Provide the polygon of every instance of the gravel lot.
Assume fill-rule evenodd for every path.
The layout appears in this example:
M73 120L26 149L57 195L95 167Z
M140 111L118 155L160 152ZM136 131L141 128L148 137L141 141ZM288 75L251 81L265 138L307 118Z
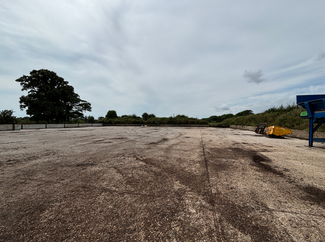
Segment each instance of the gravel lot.
M308 148L308 141L290 138L280 139L270 139L252 132L230 129L204 128L148 127L95 127L89 128L8 131L0 133L0 241L220 241L325 241L325 144L315 142L313 148Z

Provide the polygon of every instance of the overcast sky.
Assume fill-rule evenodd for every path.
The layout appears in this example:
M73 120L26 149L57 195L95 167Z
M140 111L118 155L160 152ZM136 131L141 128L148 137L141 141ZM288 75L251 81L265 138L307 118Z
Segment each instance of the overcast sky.
M152 113L160 117L181 114L200 118L227 113L236 113L248 109L258 113L274 106L285 105L295 103L296 94L312 94L325 93L325 35L324 0L299 1L295 0L275 0L271 1L255 0L232 1L228 0L125 0L57 0L53 1L37 0L1 0L0 11L0 110L13 109L18 117L26 116L26 112L19 109L19 97L25 93L21 91L21 86L15 80L33 70L46 69L56 72L73 86L81 98L91 103L94 111L85 113L94 117L105 116L108 110L116 110L118 115Z

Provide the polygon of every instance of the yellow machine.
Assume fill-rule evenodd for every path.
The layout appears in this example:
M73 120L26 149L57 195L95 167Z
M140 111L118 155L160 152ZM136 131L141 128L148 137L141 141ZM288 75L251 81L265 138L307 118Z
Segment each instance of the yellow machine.
M270 126L269 125L268 130L266 133L267 136L273 136L271 135L279 136L283 136L288 134L292 134L291 129L279 127L280 126Z

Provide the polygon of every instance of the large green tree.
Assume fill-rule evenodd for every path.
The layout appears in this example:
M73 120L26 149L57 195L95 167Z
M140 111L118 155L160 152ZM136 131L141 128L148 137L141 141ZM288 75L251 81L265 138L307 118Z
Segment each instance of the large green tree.
M36 121L59 122L64 122L74 118L82 118L85 111L91 111L91 104L85 100L81 100L78 94L74 92L74 88L70 85L63 78L58 76L55 72L44 69L36 70L31 71L29 76L23 76L16 80L22 87L22 91L28 91L28 95L20 97L20 106L21 110L26 109L26 114L31 115L31 119Z

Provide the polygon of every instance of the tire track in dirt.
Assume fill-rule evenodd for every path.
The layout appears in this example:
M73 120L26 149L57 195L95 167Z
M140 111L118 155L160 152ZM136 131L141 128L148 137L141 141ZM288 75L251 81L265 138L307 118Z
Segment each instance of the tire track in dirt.
M144 238L150 240L151 236L157 232L157 225L162 224L167 227L159 229L172 240L183 241L188 241L197 237L200 233L204 234L204 237L208 236L209 240L215 240L215 231L205 222L206 226L199 224L194 225L186 218L187 205L186 201L188 194L195 194L195 199L203 199L206 203L200 205L209 214L211 209L209 204L211 201L208 190L206 172L205 168L203 171L204 164L201 163L202 171L197 174L183 169L178 162L186 162L186 157L175 159L175 155L179 152L174 148L184 141L178 139L183 135L179 133L174 139L167 136L168 140L164 142L154 142L150 145L160 146L159 157L148 155L144 155L139 149L136 153L135 158L146 164L138 167L134 167L124 166L119 168L118 171L123 177L126 187L120 191L127 191L128 195L134 196L139 196L138 200L145 201L155 208L144 206L144 214L149 214L140 219L145 226L141 227L144 234ZM174 187L175 183L179 183L182 188L175 189ZM158 233L155 238L162 238ZM206 214L199 214L205 218ZM137 194L133 193L138 190Z
M201 134L201 144L205 166L207 179L208 183L208 192L209 202L212 207L213 213L213 218L215 232L219 234L218 238L217 236L217 241L222 241L221 236L220 236L222 233L220 226L220 222L218 220L216 216L216 210L214 196L212 190L209 173L209 168L208 161L206 157L205 147L202 135L202 131Z
M273 165L272 164L272 160L266 156L256 151L247 149L237 148L230 148L231 151L236 154L242 154L242 156L247 158L254 162L251 164L259 168L261 172L273 174L278 177L285 180L285 182L289 183L293 185L298 189L302 191L306 195L299 198L303 200L309 201L325 208L325 191L316 187L312 185L300 184L302 181L294 177L290 177L290 175L284 173L286 169L281 169ZM265 150L262 151L265 152Z
M208 152L204 145L203 136L202 134L202 145L204 153L207 172L211 173L208 175L210 190L210 195L214 201L213 206L215 214L215 227L217 232L219 232L219 241L227 241L230 239L236 239L225 232L228 230L228 223L242 233L249 236L252 241L275 241L276 238L282 241L293 241L293 239L284 227L281 232L271 223L266 224L259 216L254 214L255 208L249 205L238 204L230 197L220 191L215 187L216 193L212 193L212 186L210 181L212 172L217 179L220 185L224 182L218 178L218 173L227 170L227 174L232 175L231 171L234 167L228 164L228 161L247 157L264 172L269 172L279 175L283 174L274 169L269 165L263 162L271 162L268 158L255 151L232 147L212 148ZM271 210L265 209L263 211L267 216L271 216L273 221L276 221ZM208 159L213 157L213 162ZM216 214L220 215L217 220ZM214 169L210 170L210 165ZM225 184L223 189L227 189Z

